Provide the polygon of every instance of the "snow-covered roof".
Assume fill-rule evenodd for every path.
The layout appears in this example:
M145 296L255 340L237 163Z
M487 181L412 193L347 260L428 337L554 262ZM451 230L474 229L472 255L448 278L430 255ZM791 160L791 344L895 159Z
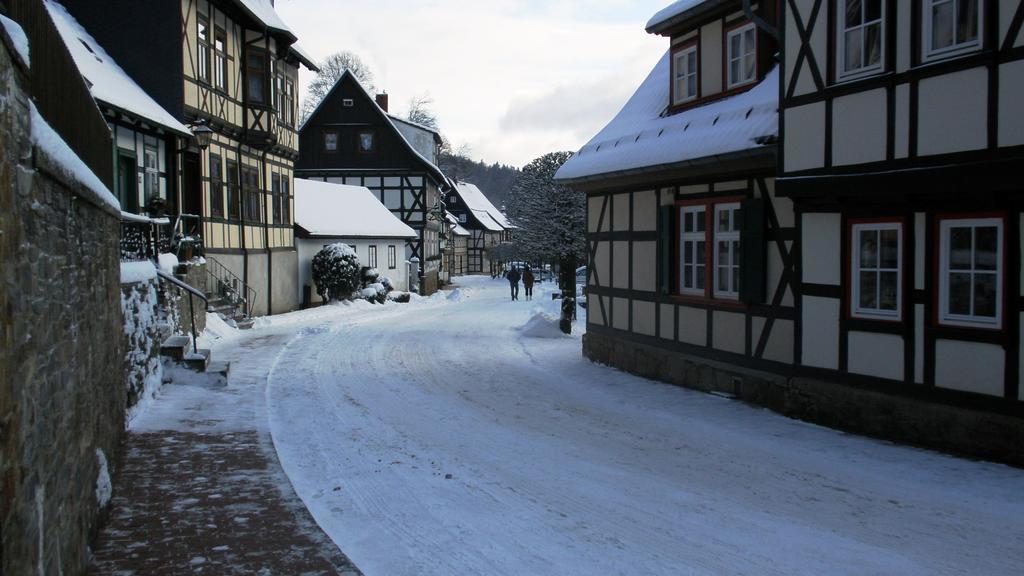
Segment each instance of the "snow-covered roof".
M667 52L648 77L615 118L563 166L556 175L556 179L567 181L678 164L705 158L761 148L778 135L778 68L772 69L760 83L746 92L672 115L665 115L670 99L669 53Z
M461 225L458 220L456 216L450 212L446 212L446 217L449 223L453 225L453 231L456 235L461 236L471 236L471 233L463 227Z
M294 39L295 35L276 12L270 0L235 0L236 3L246 11L255 19L268 28L289 35Z
M319 72L319 67L316 62L316 60L297 43L290 45L289 49L294 53L298 60L310 70L315 72Z
M485 228L492 231L501 231L507 228L511 228L511 225L505 217L489 200L476 185L466 182L456 182L456 190L460 197L466 205L470 209Z
M45 0L45 4L54 23L70 53L79 71L86 80L95 99L120 110L133 114L144 120L185 136L192 136L191 131L151 97L125 72L61 4L53 0Z
M724 4L735 2L735 0L678 0L656 13L647 23L646 30L651 33L661 33L666 28L687 20L692 16L704 13Z
M343 185L297 178L295 182L295 223L314 236L339 237L388 238L415 238L417 233L388 210L370 190L364 187Z
M16 22L8 18L0 13L0 26L5 30L7 35L13 44L15 50L21 60L26 67L31 66L29 41L22 27Z

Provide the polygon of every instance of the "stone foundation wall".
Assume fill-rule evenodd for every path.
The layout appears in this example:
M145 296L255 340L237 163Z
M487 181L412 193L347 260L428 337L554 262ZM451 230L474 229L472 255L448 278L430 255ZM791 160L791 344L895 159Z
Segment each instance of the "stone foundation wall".
M102 506L109 495L105 460L112 460L124 429L125 406L119 264L119 216L113 208L95 200L95 194L64 178L45 154L32 146L27 71L14 65L7 43L0 37L0 308L0 573L12 575L85 573L89 542L99 522Z
M124 322L123 326L125 390L126 394L125 403L128 413L128 419L151 400L162 383L163 371L160 355L160 346L166 336L160 317L159 291L155 280L143 282L126 284L121 285L121 305Z
M735 366L603 334L588 332L584 337L584 355L591 360L644 377L706 392L726 393L746 402L766 407L787 416L846 431L966 456L1024 466L1024 418L930 401L926 399L896 395L844 384L808 378L790 377Z

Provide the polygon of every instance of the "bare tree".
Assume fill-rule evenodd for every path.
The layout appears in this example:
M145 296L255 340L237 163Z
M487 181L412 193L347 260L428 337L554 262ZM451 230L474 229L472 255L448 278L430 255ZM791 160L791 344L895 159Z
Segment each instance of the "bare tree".
M433 98L428 94L424 94L410 98L409 109L407 120L438 131L438 121L436 115L430 107L434 102Z
M377 91L374 82L374 74L357 54L347 51L341 51L333 54L324 59L319 65L320 70L308 85L306 98L303 103L301 114L301 121L303 124L315 110L346 71L350 72L371 95Z

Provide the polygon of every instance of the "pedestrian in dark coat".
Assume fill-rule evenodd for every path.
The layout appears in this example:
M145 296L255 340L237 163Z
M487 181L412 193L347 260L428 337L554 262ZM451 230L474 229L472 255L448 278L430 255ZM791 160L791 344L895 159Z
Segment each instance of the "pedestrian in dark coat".
M519 293L519 282L521 278L521 274L517 268L513 266L506 276L510 284L512 301L517 301Z
M534 283L535 283L535 278L531 268L528 265L523 272L523 284L525 288L526 296L527 301L532 300Z

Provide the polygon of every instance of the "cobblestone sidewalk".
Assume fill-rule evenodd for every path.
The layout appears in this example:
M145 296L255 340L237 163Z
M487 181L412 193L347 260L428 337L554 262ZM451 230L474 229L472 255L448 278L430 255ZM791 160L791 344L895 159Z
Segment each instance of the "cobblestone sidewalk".
M262 406L265 379L273 360L248 354L257 344L267 345L268 336L228 352L233 364L229 382L193 380L180 376L186 383L168 384L137 430L128 434L119 470L115 473L115 491L111 514L96 542L90 575L176 575L191 574L230 575L356 575L361 574L318 526L293 490L275 455Z

